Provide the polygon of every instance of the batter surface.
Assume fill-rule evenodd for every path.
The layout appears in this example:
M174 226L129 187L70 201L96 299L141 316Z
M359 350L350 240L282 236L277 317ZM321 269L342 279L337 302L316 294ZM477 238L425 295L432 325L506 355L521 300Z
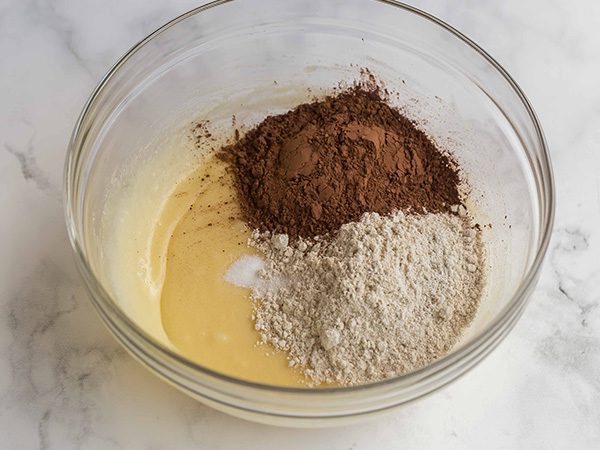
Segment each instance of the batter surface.
M231 264L244 255L250 255L252 251L246 244L251 230L239 219L239 210L231 177L225 170L225 164L215 157L210 157L196 171L179 184L165 205L153 238L153 247L158 251L168 239L164 281L160 300L162 324L171 343L185 356L215 371L248 380L262 383L293 386L303 385L304 377L299 371L288 366L286 355L267 345L256 345L259 337L252 320L252 304L249 298L250 290L227 283L223 278ZM181 216L181 205L186 202L190 205ZM171 236L164 234L171 229ZM176 222L175 228L168 225Z

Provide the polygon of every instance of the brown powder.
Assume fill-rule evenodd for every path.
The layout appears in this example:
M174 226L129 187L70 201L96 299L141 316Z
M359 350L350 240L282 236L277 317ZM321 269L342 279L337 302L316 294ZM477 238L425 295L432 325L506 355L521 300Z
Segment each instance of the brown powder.
M450 206L462 204L458 190L459 176L449 157L441 153L423 132L416 128L412 122L384 101L379 89L362 85L312 103L303 104L285 114L268 117L236 143L224 148L220 154L230 162L235 174L242 210L249 225L260 230L288 234L291 238L316 236L333 232L345 223L356 221L366 212L388 214L398 209L416 212L450 212Z

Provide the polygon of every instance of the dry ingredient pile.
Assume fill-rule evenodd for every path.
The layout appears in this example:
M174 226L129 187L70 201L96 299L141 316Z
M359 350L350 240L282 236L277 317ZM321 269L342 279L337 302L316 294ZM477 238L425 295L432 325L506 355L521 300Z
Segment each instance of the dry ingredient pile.
M234 143L219 152L234 174L243 218L255 230L248 244L260 250L266 261L252 292L255 326L263 341L287 352L290 366L300 367L313 385L328 383L355 385L381 380L418 369L449 352L475 315L485 285L484 252L479 227L473 224L461 198L459 168L450 156L438 150L428 137L388 102L379 87L361 84L312 103L303 104L285 114L269 117Z
M364 212L390 213L399 208L448 213L450 206L460 204L458 173L447 156L439 152L430 140L405 117L381 98L381 92L378 87L358 86L321 101L301 105L286 114L268 117L236 144L224 150L223 156L231 161L238 184L240 201L247 220L252 227L262 230L288 234L292 239L298 236L311 237L336 231L343 224L358 220Z

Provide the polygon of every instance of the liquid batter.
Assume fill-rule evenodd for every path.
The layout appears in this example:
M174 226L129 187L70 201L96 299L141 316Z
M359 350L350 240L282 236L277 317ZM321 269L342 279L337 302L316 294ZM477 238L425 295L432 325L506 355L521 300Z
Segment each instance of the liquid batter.
M223 278L229 267L242 256L252 254L246 243L251 230L239 219L239 211L231 178L225 169L225 164L215 157L209 157L196 172L180 183L165 205L153 238L152 249L158 259L166 257L161 254L168 239L164 279L161 297L161 315L163 327L170 341L183 355L213 370L229 375L262 383L293 386L303 385L304 377L298 370L289 367L285 354L266 345L256 345L259 338L252 320L252 306L249 296L250 290L227 283ZM181 206L185 204L191 204L181 216ZM177 222L175 228L168 225Z

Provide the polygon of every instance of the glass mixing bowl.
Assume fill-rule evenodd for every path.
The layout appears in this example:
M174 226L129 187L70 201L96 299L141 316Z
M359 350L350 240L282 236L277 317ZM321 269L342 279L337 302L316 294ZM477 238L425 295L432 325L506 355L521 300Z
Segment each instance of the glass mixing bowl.
M76 125L69 145L65 173L65 204L67 227L77 262L99 316L125 348L146 367L187 394L222 411L261 422L299 426L323 426L358 419L394 408L441 388L472 368L495 348L517 321L535 284L550 237L554 207L553 182L548 153L541 127L525 95L502 67L467 37L434 17L406 5L390 1L362 0L257 0L213 1L172 21L136 45L108 72L88 101ZM232 113L240 123L253 124L269 113L281 112L309 96L329 91L340 82L353 82L362 67L368 67L394 94L391 99L441 146L451 151L462 166L472 188L470 207L480 222L493 224L483 232L490 261L488 291L473 325L450 354L415 372L376 384L347 388L308 389L276 387L239 380L210 370L183 357L144 326L127 308L128 299L115 290L115 277L127 276L127 267L115 275L105 254L105 244L111 240L104 215L109 209L113 190L130 188L136 181L136 171L168 147L160 145L161 139L197 117L230 126Z

